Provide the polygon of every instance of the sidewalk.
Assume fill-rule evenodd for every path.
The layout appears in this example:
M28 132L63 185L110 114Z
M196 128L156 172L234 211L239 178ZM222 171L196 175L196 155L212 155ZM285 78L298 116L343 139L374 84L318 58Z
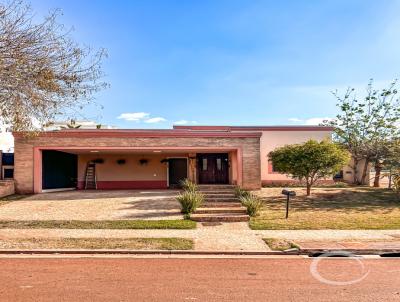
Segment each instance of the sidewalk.
M237 223L228 223L205 225L198 223L197 229L183 230L148 230L144 229L130 230L76 229L0 229L0 239L23 238L143 238L164 238L173 237L194 239L195 245L195 250L202 251L270 251L269 247L264 243L263 238L275 238L293 241L301 247L308 249L336 249L357 248L364 249L370 247L375 249L385 247L395 249L400 249L400 230L250 230L246 222L239 222Z
M126 238L130 237L143 238L163 238L170 237L189 238L194 240L195 244L195 250L212 251L269 251L268 246L263 242L262 237L257 236L254 231L250 230L246 222L240 222L236 223L225 223L217 225L205 226L198 222L197 229L189 230L144 230L98 230L56 229L0 229L0 239L17 238L61 238L65 237L82 238L94 237L101 238Z

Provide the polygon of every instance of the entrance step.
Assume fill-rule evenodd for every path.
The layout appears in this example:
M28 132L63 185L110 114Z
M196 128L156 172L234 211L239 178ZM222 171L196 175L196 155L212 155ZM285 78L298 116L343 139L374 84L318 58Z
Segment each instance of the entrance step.
M234 190L235 188L235 186L233 185L217 185L219 184L213 185L207 185L201 184L197 186L200 191L203 190L211 190L215 191L222 190Z
M216 213L223 214L228 214L226 213L233 214L241 214L245 215L246 213L246 208L241 206L239 207L204 207L196 209L195 214L218 214Z
M221 208L219 207L228 208L235 208L243 206L238 202L223 202L221 205L221 202L211 202L207 201L203 203L203 207L209 208L213 207L214 208Z
M249 221L250 217L249 216L244 214L228 213L218 213L216 214L193 214L191 215L191 219L197 222L244 222Z
M213 192L211 193L201 193L203 194L205 198L234 198L236 197L235 194L231 193L224 192L220 193L217 193Z
M205 197L205 201L216 202L240 202L238 198L234 197Z

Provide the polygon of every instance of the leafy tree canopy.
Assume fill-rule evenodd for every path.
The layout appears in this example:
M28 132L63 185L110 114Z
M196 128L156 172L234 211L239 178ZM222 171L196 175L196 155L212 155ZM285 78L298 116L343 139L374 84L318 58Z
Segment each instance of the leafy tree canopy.
M86 105L92 103L94 93L109 85L101 81L102 76L101 63L106 54L104 50L93 51L91 48L78 45L70 36L70 31L64 29L63 25L57 23L58 11L51 13L42 21L36 21L32 9L21 0L17 0L0 4L0 122L11 127L15 131L32 131L52 122L57 118L68 119L73 118Z
M349 153L336 144L328 141L323 141L319 142L314 140L310 140L302 144L287 145L269 153L269 157L273 164L275 171L287 174L294 178L305 182L307 187L307 195L310 195L310 191L312 186L317 180L328 177L331 177L343 168L344 165L349 161Z

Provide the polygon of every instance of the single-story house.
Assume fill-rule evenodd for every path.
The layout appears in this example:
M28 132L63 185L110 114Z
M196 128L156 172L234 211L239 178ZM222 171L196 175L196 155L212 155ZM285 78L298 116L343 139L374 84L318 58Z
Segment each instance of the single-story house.
M274 172L268 158L268 152L282 145L305 142L310 139L321 140L331 138L333 128L322 126L248 126L174 126L173 129L152 130L138 129L73 129L45 131L33 136L28 136L21 133L14 133L15 147L14 177L17 193L39 193L44 191L70 188L85 189L164 189L178 185L181 179L188 178L199 184L228 184L239 185L247 189L259 189L262 184L286 183L292 180L287 176Z

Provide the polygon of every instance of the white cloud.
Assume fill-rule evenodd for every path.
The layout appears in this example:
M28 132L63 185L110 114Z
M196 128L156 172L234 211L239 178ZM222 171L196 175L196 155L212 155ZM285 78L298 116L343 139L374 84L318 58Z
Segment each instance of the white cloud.
M298 122L303 122L303 120L298 118L289 118L288 121L293 122L300 123Z
M117 118L119 119L123 119L127 121L136 121L136 122L140 121L149 117L150 115L149 113L141 112L135 112L131 113L124 113L120 114Z
M323 123L325 121L332 121L333 119L334 118L326 117L313 117L315 118L304 119L294 118L290 118L288 119L290 122L301 123L304 125L319 125Z
M324 122L325 121L329 121L333 120L333 118L327 117L322 118L316 117L315 118L311 118L307 119L304 121L305 125L318 125Z
M158 123L168 121L164 118L160 117L153 117L155 118L150 118L144 121L146 123Z
M176 121L172 124L176 125L180 125L193 124L197 124L197 122L195 121L181 120L177 120L179 121Z

